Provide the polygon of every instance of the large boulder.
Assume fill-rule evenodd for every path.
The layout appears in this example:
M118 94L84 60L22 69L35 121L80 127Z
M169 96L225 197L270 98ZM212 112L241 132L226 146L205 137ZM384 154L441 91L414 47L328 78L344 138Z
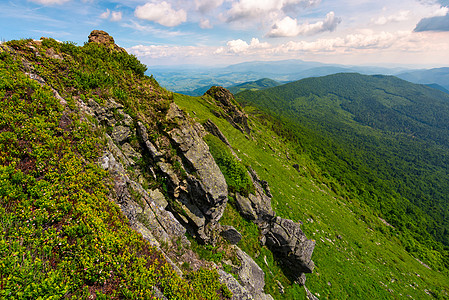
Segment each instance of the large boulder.
M315 240L309 240L300 228L300 224L288 219L284 219L279 217L275 217L268 223L268 227L263 230L266 239L265 243L276 256L280 260L291 276L293 276L297 282L302 283L301 277L303 277L303 273L312 273L314 266L314 264L311 258L315 245Z
M111 36L106 32L102 30L93 30L90 34L88 38L88 42L91 43L95 43L100 44L120 52L126 52L124 49L115 44L115 42L112 36Z

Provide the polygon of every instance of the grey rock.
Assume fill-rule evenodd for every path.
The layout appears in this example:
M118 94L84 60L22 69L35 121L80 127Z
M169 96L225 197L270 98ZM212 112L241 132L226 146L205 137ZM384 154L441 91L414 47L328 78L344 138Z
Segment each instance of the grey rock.
M254 299L251 293L246 289L231 275L220 269L219 268L218 273L220 275L219 280L223 285L224 283L233 294L232 299L233 300L252 300Z
M236 193L235 198L238 210L244 217L250 220L254 220L258 219L258 215L257 214L253 208L252 203L249 198L247 198L243 196L238 193Z
M147 130L144 124L139 121L137 124L137 132L142 139L153 160L157 160L162 157L163 153L158 150L157 149L149 140L149 138Z
M136 160L140 159L143 156L138 152L128 143L124 143L122 146L122 153L123 153L125 157L127 157L131 165L134 165Z
M211 96L215 101L218 106L222 108L225 112L224 116L232 126L239 130L243 133L250 134L251 130L248 124L248 116L235 104L237 103L234 97L230 91L222 87L217 86L213 86L204 94Z
M120 125L114 127L112 132L112 136L111 136L115 143L120 143L120 144L128 140L131 135L131 131L129 127L125 127L125 126Z
M166 117L170 121L179 125L170 131L169 135L172 140L181 151L188 165L186 169L190 170L187 181L189 194L192 200L208 218L218 220L223 214L227 201L227 185L223 175L218 167L209 151L207 144L202 139L202 128L200 124L192 125L191 121L187 119L184 113L176 104L172 103Z
M312 273L314 266L314 264L311 258L315 245L315 241L307 239L307 238L300 228L300 224L296 223L291 220L275 217L270 221L267 229L265 229L266 244L277 257L281 259L285 267L292 276L296 277L296 280L300 281L302 273Z
M159 190L155 189L156 190L150 190L149 193L150 199L162 208L164 209L167 207L168 203L164 196Z
M204 129L206 130L213 135L217 137L224 143L228 146L230 147L230 144L227 139L224 135L220 130L216 124L214 123L209 119L203 124Z
M309 291L307 287L304 287L306 292L307 299L310 300L319 300L319 298L317 297Z
M223 229L220 234L222 236L230 243L232 244L236 244L242 239L242 235L232 226L225 225L221 227Z
M257 295L263 293L263 288L265 284L264 279L265 275L263 271L254 261L251 257L240 249L241 248L236 247L236 254L241 262L241 264L238 270L238 276L240 281L247 290L253 295Z

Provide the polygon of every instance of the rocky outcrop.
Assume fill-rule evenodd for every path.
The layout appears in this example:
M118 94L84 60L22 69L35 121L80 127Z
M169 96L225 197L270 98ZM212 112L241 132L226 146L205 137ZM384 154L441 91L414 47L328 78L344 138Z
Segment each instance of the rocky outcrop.
M202 138L205 134L204 128L200 124L196 123L192 124L187 118L185 114L176 104L172 103L166 116L167 121L177 124L168 134L172 142L182 155L182 160L180 163L185 171L185 178L181 179L173 173L172 166L166 164L162 161L158 164L160 168L169 178L174 198L182 205L182 209L186 209L184 216L190 219L193 224L195 225L201 239L205 241L213 240L213 235L216 235L215 228L216 224L223 214L227 201L227 185L223 175L214 160L207 145Z
M90 34L88 38L88 42L90 43L94 43L101 44L120 52L127 52L122 48L115 44L115 42L112 36L111 36L106 32L102 30L93 30Z
M223 112L215 112L219 115L223 117L229 121L233 127L239 130L243 133L250 134L251 130L248 124L248 117L238 106L236 101L234 97L230 91L222 87L218 86L213 86L203 95L208 95L214 99L215 104L223 110Z
M249 194L247 198L237 193L236 193L235 197L237 206L239 210L246 218L250 220L261 221L267 221L274 217L275 214L271 206L271 193L267 182L260 179L256 173L252 168L249 168L249 173L253 183L255 190L254 194Z
M242 235L232 226L227 225L223 225L222 227L222 231L220 233L221 236L231 244L237 244L242 239Z
M312 273L314 264L311 258L315 245L315 241L309 240L305 235L300 228L300 224L287 219L276 217L271 205L271 201L272 195L268 183L260 179L254 170L249 167L249 172L255 189L255 193L245 197L237 193L235 196L237 208L244 217L255 222L261 230L262 234L261 242L266 245L275 254L276 258L280 260L290 277L299 284L304 285L305 281L304 273Z
M314 266L314 264L311 258L315 245L315 241L307 239L307 238L300 228L300 224L288 219L284 219L279 217L275 217L268 223L268 227L264 231L264 235L266 240L265 244L271 249L277 258L281 260L290 275L296 279L300 284L302 273L312 273Z

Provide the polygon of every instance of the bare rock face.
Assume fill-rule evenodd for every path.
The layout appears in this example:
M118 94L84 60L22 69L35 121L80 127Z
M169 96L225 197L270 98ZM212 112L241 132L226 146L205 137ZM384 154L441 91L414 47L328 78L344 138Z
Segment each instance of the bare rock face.
M288 271L296 277L296 281L300 282L301 273L312 273L314 266L314 264L311 258L315 245L315 241L307 239L307 238L300 228L300 224L284 218L276 217L271 220L267 229L265 229L266 244L283 262Z
M90 43L94 43L101 44L114 49L121 52L125 52L125 50L117 45L116 45L114 40L112 36L111 36L106 32L102 30L93 30L90 34L88 38L88 42Z
M187 164L186 169L191 171L187 176L188 188L191 198L201 211L209 218L217 221L223 214L227 201L227 185L224 177L214 159L210 153L207 144L203 141L204 129L198 124L194 126L187 119L183 111L179 109L176 104L172 103L167 114L167 119L177 123L179 126L172 129L169 134L172 140L182 152Z
M250 134L251 130L248 124L248 116L235 104L237 103L232 93L228 90L222 87L218 86L213 86L203 95L208 95L212 97L215 101L218 106L222 108L226 112L222 116L226 118L230 122L232 126L239 130L243 133Z

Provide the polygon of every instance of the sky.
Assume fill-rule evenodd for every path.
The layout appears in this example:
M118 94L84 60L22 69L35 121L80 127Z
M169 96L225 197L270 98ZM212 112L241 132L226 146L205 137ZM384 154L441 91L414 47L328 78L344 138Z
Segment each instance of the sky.
M404 65L428 67L438 67L449 66L449 0L223 0L192 0L188 1L174 0L129 0L119 1L83 0L0 0L0 41L24 38L39 39L43 36L83 45L91 31L95 29L104 30L112 36L117 44L136 56L148 66L179 65L226 65L249 61L265 61L293 59L352 65L368 65L391 66Z

